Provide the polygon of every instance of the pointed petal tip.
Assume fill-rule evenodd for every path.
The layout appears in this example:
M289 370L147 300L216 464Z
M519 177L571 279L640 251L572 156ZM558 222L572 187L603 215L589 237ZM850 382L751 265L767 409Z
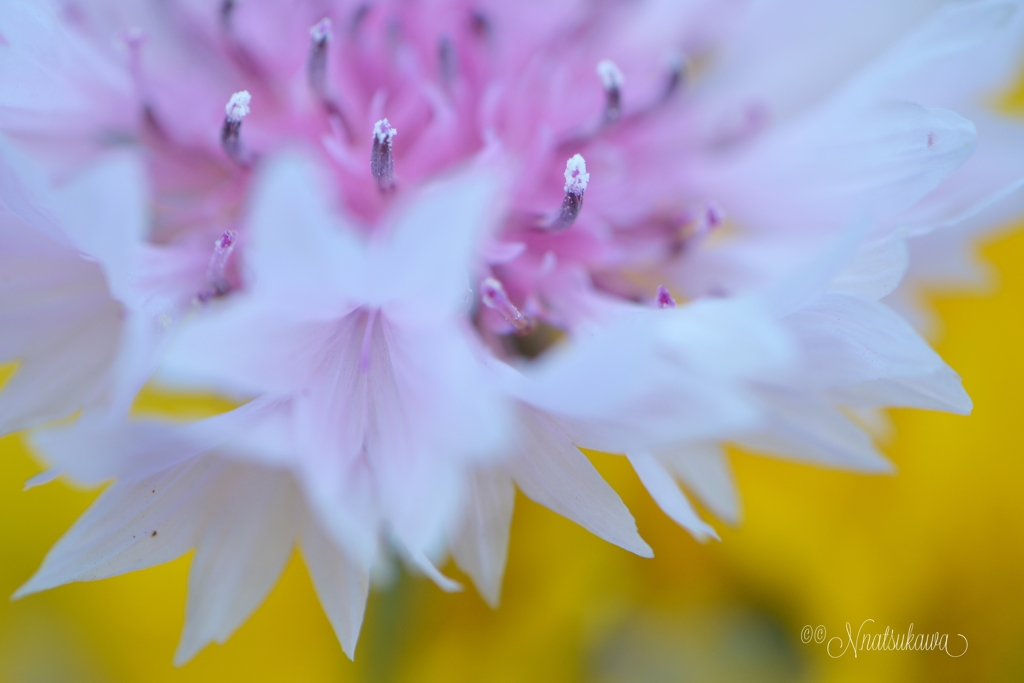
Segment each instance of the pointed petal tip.
M871 458L862 458L857 461L843 466L843 469L847 469L869 475L894 475L897 471L895 464L885 456L876 451Z
M12 602L19 600L33 593L38 592L31 587L32 580L30 580L24 584L14 591L14 592L9 599Z
M194 657L197 652L183 651L180 645L172 659L173 666L179 668L189 663Z
M187 622L178 645L173 657L172 662L175 667L181 667L192 661L200 651L201 651L210 643L212 639L203 640L199 637L197 637L195 631L190 630Z
M638 534L635 542L630 547L622 546L627 550L640 557L647 559L651 559L655 557L653 550L648 543L642 539Z
M932 375L936 382L935 401L932 406L913 406L918 407L932 408L959 415L968 415L972 413L974 405L971 397L964 387L961 376L944 362Z
M707 544L712 540L720 542L723 541L717 531L710 525L699 519L695 522L687 523L683 523L678 520L673 519L676 523L690 535L694 540L701 544Z
M63 472L57 468L51 468L37 474L27 480L24 484L22 490L25 491L47 484L57 479Z
M973 401L964 389L962 396L953 406L951 411L955 414L966 416L972 414L974 406Z
M464 586L459 582L452 579L437 571L436 575L429 576L436 585L443 591L447 593L456 593L464 591Z
M491 610L496 610L500 605L500 586L498 586L496 590L485 590L478 588L478 593Z
M10 600L13 601L19 600L30 595L54 588L60 584L50 581L46 581L40 578L40 572L37 572L28 580L18 588L15 591L11 596Z
M721 521L730 527L735 528L741 525L743 518L741 511L738 509L730 513L718 513L717 516Z
M446 576L421 552L412 553L412 559L416 567L436 584L442 591L450 593L461 592L465 589L462 584Z
M500 605L503 580L503 573L496 577L492 576L488 577L487 576L477 577L472 573L466 572L470 577L472 584L475 588L478 594L487 606L495 611Z
M876 459L865 461L850 465L848 469L868 475L880 475L891 476L897 474L897 468L892 462L883 456L879 455Z

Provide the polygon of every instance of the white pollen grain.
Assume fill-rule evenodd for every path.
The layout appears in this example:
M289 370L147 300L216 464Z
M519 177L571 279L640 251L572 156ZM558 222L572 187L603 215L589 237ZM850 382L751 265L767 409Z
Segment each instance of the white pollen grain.
M240 91L233 94L229 100L225 108L226 116L227 120L233 123L240 123L250 112L250 108L251 96L248 91Z
M380 144L388 143L397 135L398 131L390 125L386 118L377 122L375 125L373 135Z
M624 75L614 62L606 59L599 62L596 69L599 76L606 90L620 89L625 81Z
M581 195L585 192L591 175L586 170L586 163L584 158L579 153L568 160L565 172L565 181L564 192L572 194Z
M330 39L332 35L332 21L329 17L321 20L310 29L310 35L315 42L322 42Z

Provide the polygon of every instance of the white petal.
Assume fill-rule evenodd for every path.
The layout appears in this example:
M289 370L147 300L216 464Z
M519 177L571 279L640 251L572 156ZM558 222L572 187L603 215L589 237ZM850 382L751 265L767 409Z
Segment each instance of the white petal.
M38 319L40 335L17 356L21 364L0 395L0 431L6 433L64 417L97 398L104 387L104 380L114 360L120 331L119 309L108 300L89 298L86 308L76 310L61 320L61 311L51 327L46 320ZM10 310L0 313L0 320L12 318ZM71 301L57 302L61 309Z
M781 328L758 303L737 298L726 300L703 300L673 309L660 310L616 305L608 316L578 330L570 343L553 350L528 370L519 396L526 402L559 417L576 444L608 452L622 452L638 446L667 445L686 440L719 438L724 434L753 425L760 419L756 407L745 393L745 382L779 375L791 363L793 348Z
M300 471L303 485L309 505L325 534L358 566L372 567L378 557L380 540L379 533L382 523L381 513L376 501L372 474L366 462L357 462L341 468L306 468Z
M141 156L135 152L115 151L105 154L74 177L57 185L39 167L34 158L26 157L0 135L0 204L30 229L36 231L100 264L114 298L131 305L138 299L135 279L147 218L148 193L145 184L146 173Z
M423 551L413 551L408 554L408 558L414 567L418 569L442 590L450 593L459 592L463 590L462 584L446 576L441 572L430 558Z
M805 349L806 372L801 374L800 386L827 391L840 402L855 406L902 406L965 413L971 410L971 403L957 376L902 318L878 302L842 294L828 294L785 320Z
M300 503L296 487L288 474L232 462L218 478L216 490L210 492L219 503L219 508L203 527L191 565L185 627L174 660L176 665L183 665L211 641L223 643L263 601L276 582L290 555L298 533L297 507Z
M377 430L367 442L372 451L381 499L394 532L412 552L417 549L427 553L443 544L444 534L462 496L463 473L471 464L491 459L509 438L509 406L485 373L477 348L460 327L389 325L385 328L390 368L379 362L368 372Z
M295 155L283 155L269 161L252 192L255 198L249 219L251 231L245 253L246 264L252 271L255 291L263 298L274 302L288 310L309 314L327 315L343 306L347 293L366 272L360 261L365 248L354 227L346 223L329 201L328 184L321 171L310 159Z
M49 552L37 573L14 594L18 597L74 581L96 580L155 565L174 559L194 547L204 526L217 512L220 506L216 489L226 468L225 463L212 458L200 458L140 480L116 482L85 512Z
M69 474L81 483L96 484L114 478L135 481L159 473L222 445L242 432L252 432L264 437L263 423L273 419L277 405L268 399L258 399L240 408L214 417L183 425L151 420L111 421L105 416L85 416L72 425L37 429L30 436L32 445L40 451L45 460L58 469Z
M832 282L831 289L840 292L857 295L877 300L891 293L898 286L904 275L909 263L909 254L906 242L906 230L886 230L863 242L858 248L852 260Z
M714 529L701 520L666 468L650 453L638 452L627 455L639 478L661 509L675 521L686 529L699 541L705 540L708 536L719 539Z
M314 584L315 590L346 655L353 659L363 618L369 589L369 570L355 562L321 530L312 516L308 516L303 527L302 540L302 553Z
M839 468L870 472L892 472L893 466L876 449L869 436L829 402L825 397L776 389L762 389L763 403L766 414L765 426L760 431L737 438L738 444L756 451L769 453L777 457Z
M845 408L846 413L874 439L884 442L892 437L895 427L889 414L885 409L875 408Z
M121 327L121 306L110 297L101 267L84 259L42 199L52 193L48 182L0 141L0 273L0 327L4 332L0 341L0 359L20 361L20 367L0 395L0 430L12 431L53 419L63 418L96 398L103 390L103 381L116 353Z
M503 207L498 178L487 169L471 169L426 187L412 198L408 205L399 210L389 230L371 244L366 272L368 278L363 290L366 303L387 304L388 316L415 319L461 312L467 308L470 270L480 246L493 230L502 214Z
M680 446L670 450L659 450L653 455L664 464L719 517L731 524L736 524L739 520L739 500L733 475L727 458L718 444L697 442Z
M450 536L450 550L458 566L471 577L481 595L492 608L498 605L507 556L510 528L514 505L515 491L512 480L508 475L495 468L488 471L482 470L475 471L471 475L462 512L458 521L456 530Z
M969 52L951 54L899 85L899 92L907 91L911 99L956 110L976 124L979 132L978 150L970 160L924 200L900 219L912 228L915 237L930 230L955 228L976 235L1001 226L1024 211L1024 158L1017 152L1024 143L1024 126L1019 119L993 110L992 105L1017 77L1024 51L1024 16L1019 3L1014 3L1017 11L1011 25L997 35L983 34L983 45ZM946 23L943 30L952 36L963 36L978 32L964 26L977 26L986 11L994 26L1012 6L993 0L980 2L948 4L938 16ZM930 268L933 260L915 262L915 276L919 267ZM936 269L941 270L943 260L939 253ZM961 246L955 252L965 253ZM978 16L963 18L972 13Z
M132 130L137 106L134 101L130 76L124 60L108 58L113 53L92 43L58 14L59 7L48 3L26 3L15 0L4 0L0 5L0 33L6 38L0 56L0 128L22 140L55 171L62 174L90 159L106 146L97 130Z
M734 219L752 233L766 232L790 240L796 257L820 247L825 239L859 219L873 221L889 218L906 209L935 188L968 158L977 142L974 124L950 111L900 102L885 102L856 106L837 103L760 139L734 161L726 161L721 167L709 166L702 181L707 183L706 191L728 208Z
M615 492L604 480L590 462L549 419L538 414L525 412L522 431L509 464L516 484L527 497L582 526L599 537L643 557L653 557L652 551L639 535L632 515Z
M852 90L860 97L867 97L867 90L879 97L895 81L917 76L928 65L951 55L961 60L964 53L992 40L1011 15L1009 3L997 1L935 3L929 0L917 0L895 3L882 0L871 0L847 5L835 3L823 4L805 0L754 4L725 46L725 51L708 77L710 87L704 99L713 105L706 114L710 121L722 120L723 113L749 103L763 104L772 120L785 120L835 92L844 97ZM956 77L948 77L942 88L955 87Z
M833 91L888 46L898 41L926 16L935 3L926 0L913 0L895 3L884 0L867 0L857 3L819 3L811 0L752 3L724 45L723 53L708 75L707 101L714 106L706 113L710 121L721 121L725 112L751 102L764 103L773 119L784 119L798 113Z
M57 189L50 203L57 215L64 233L77 248L101 264L114 297L130 306L139 298L135 281L140 243L143 239L149 210L145 180L147 172L141 157L135 154L121 152L108 154L89 166L88 169Z
M874 64L846 85L844 96L855 97L871 94L892 94L901 90L902 81L930 80L924 72L926 68L951 58L958 60L970 59L970 52L977 51L998 38L999 34L1008 26L1015 12L1014 3L1001 0L982 0L973 2L945 2L918 27L877 59ZM945 74L948 82L941 87L947 92L954 92L972 80L977 84L980 78L993 77L983 73L995 65L987 60L982 69L960 80L950 73ZM935 101L924 99L916 101Z
M351 518L355 523L367 514L329 513L328 506L359 500L381 518L412 559L430 555L443 546L448 523L458 511L464 467L491 457L502 446L507 426L505 399L489 379L468 334L454 321L394 324L383 316L359 311L333 325L333 332L312 367L315 372L302 396L296 399L301 434L310 440L308 452L301 455L305 479L325 507L321 511L324 520ZM367 483L359 493L348 488L355 477L366 477ZM351 531L337 537L344 544ZM362 551L351 548L358 558Z
M157 375L158 380L169 385L204 389L241 398L269 392L287 393L308 384L317 357L328 344L334 329L327 319L301 318L297 312L265 305L250 295L242 293L211 314L190 319L183 323L175 336L170 342ZM274 362L268 362L268 355L273 355Z

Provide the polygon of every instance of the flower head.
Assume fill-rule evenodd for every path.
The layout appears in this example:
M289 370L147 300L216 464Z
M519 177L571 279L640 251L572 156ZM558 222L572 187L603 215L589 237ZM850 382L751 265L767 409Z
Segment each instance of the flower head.
M945 55L987 54L974 72L1012 62L1020 46L991 53L1013 10L999 1L949 3L915 24L898 11L854 32L840 7L821 9L821 43L794 38L803 9L788 6L725 10L720 3L435 3L401 0L308 7L227 0L206 10L103 0L72 22L48 6L12 3L0 17L0 130L33 159L0 165L0 241L8 245L0 309L0 340L3 357L23 364L0 399L6 429L34 426L84 410L76 425L37 429L33 440L55 467L87 482L118 480L56 547L23 592L152 565L197 547L188 619L179 659L232 632L269 590L294 542L303 546L317 589L347 653L353 653L372 566L399 556L447 590L458 586L438 569L449 552L492 604L498 601L515 488L614 544L650 556L629 512L578 448L624 454L661 509L701 540L717 533L692 507L679 482L727 522L739 514L722 442L831 465L879 472L888 464L848 414L895 405L968 412L971 406L957 376L882 299L897 290L915 240L998 206L1024 185L1021 160L970 166L980 130L1018 136L1020 127L976 125L947 108L976 94L972 72L952 79L939 68ZM244 405L224 415L183 426L125 418L134 393L149 379L230 395ZM26 189L20 180L35 163L52 175ZM125 145L135 170L105 173ZM109 49L109 27L126 38L121 52ZM70 351L85 337L88 353Z

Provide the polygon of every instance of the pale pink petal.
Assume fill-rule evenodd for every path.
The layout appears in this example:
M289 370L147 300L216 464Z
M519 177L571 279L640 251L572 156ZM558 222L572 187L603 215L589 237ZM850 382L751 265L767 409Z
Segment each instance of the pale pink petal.
M369 571L367 567L360 566L350 558L322 531L314 518L308 515L303 528L301 539L301 549L319 599L347 656L353 660L363 618L369 587Z
M196 545L205 526L221 506L216 487L221 483L228 464L213 457L191 461L139 480L118 481L110 487L51 549L37 573L14 594L18 597L74 581L96 580L160 564L180 556Z
M710 438L751 426L759 420L758 410L744 391L747 382L769 378L784 370L792 360L792 344L783 331L757 302L737 298L694 302L674 309L612 307L605 323L582 328L574 341L550 352L526 373L527 382L520 396L525 402L559 416L579 445L611 452L624 452L639 443L675 443L682 440Z
M511 477L498 469L474 471L470 476L461 513L455 524L455 530L449 534L449 546L454 559L460 568L470 576L484 600L493 608L498 607L508 550L508 543L514 505L515 491Z
M211 495L215 495L220 510L207 520L197 540L196 551L191 564L185 626L174 660L179 667L191 659L209 642L223 643L263 601L277 580L291 554L298 531L298 508L302 505L297 487L288 473L232 463L224 472Z
M525 410L522 430L509 464L515 482L527 497L582 526L601 538L643 557L653 557L651 549L639 536L633 518L619 497L603 479L590 462L548 418Z
M720 446L712 443L695 442L669 450L660 450L652 454L677 476L714 514L731 524L738 524L740 513L739 501L733 474L727 458Z
M271 400L257 399L240 408L208 419L182 425L174 425L154 420L111 421L106 415L88 416L73 424L34 430L30 436L30 442L53 467L74 477L77 481L89 484L98 484L111 478L137 480L150 477L213 449L223 446L230 440L237 442L240 435L264 442L268 437L267 423L273 424L281 407Z
M789 317L786 322L805 349L803 379L793 385L813 391L827 391L838 402L855 406L900 405L963 413L970 413L971 401L962 388L960 379L911 327L883 304L871 300L840 294L829 294Z
M893 471L893 466L876 448L868 435L823 396L806 395L789 389L761 389L766 416L765 426L761 430L739 436L737 442L748 449L781 458L845 469L884 473Z
M657 458L647 452L638 452L629 455L629 460L641 481L662 510L676 522L688 530L697 540L702 541L708 537L719 538L714 529L701 520L673 478L671 474Z
M59 17L57 3L41 2L27 3L16 0L4 0L0 5L0 35L4 36L0 49L0 125L44 160L56 173L66 174L102 152L101 138L95 132L97 127L111 131L119 126L127 134L134 127L128 70L85 39Z

